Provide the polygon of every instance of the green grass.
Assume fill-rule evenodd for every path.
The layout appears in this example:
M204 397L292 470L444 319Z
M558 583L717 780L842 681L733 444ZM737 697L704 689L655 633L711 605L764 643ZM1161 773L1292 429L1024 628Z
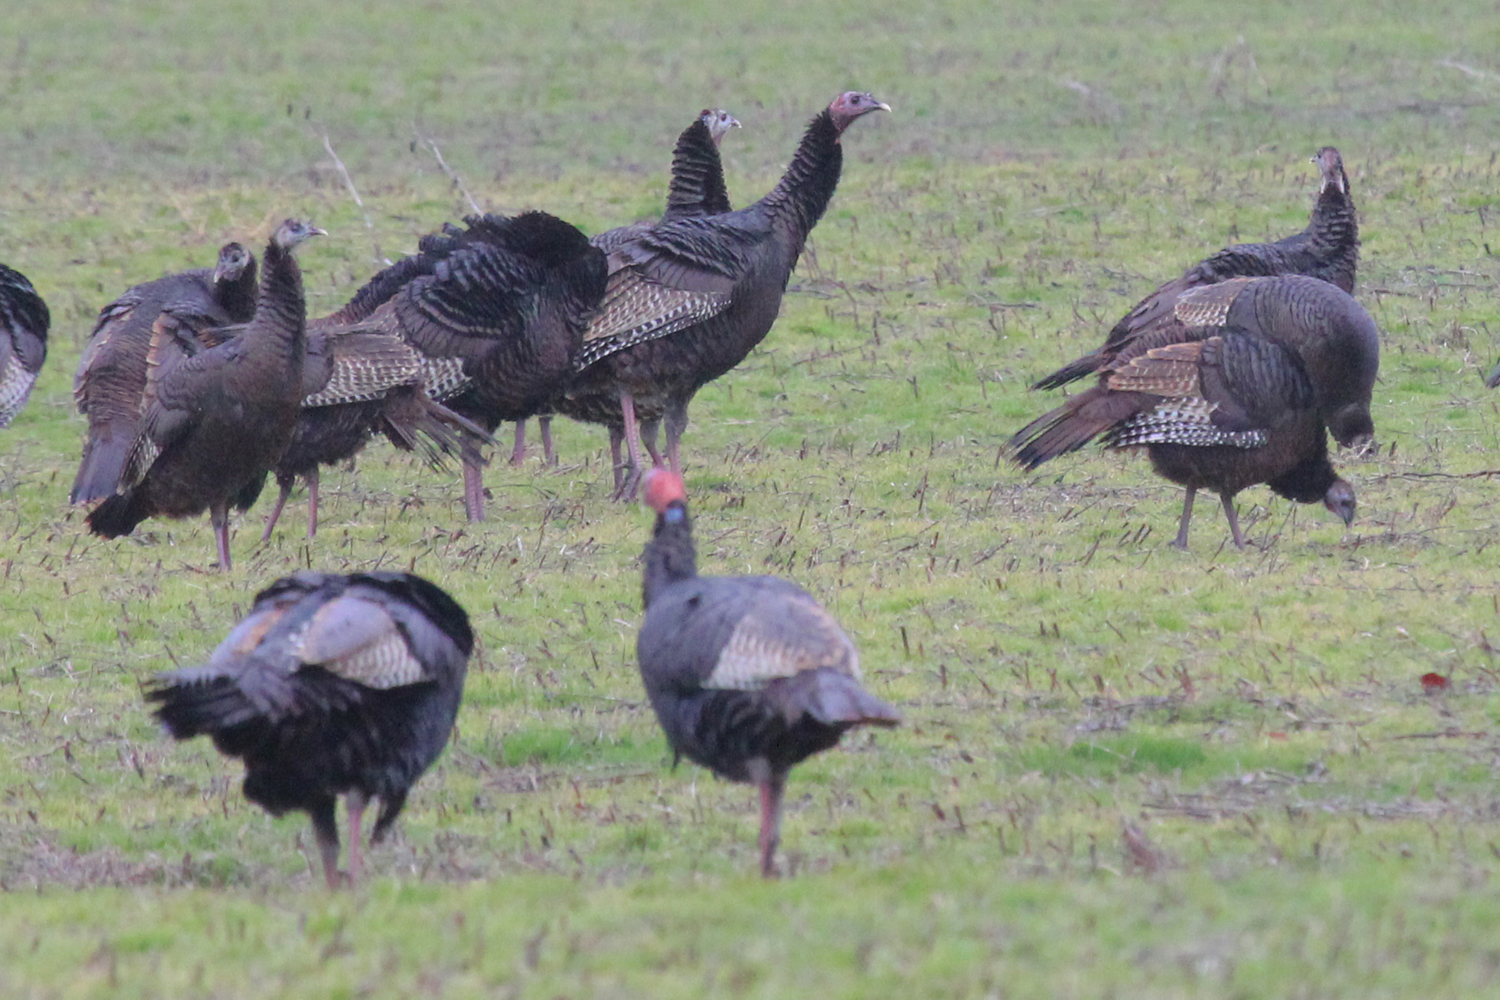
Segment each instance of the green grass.
M12 10L0 48L0 258L29 275L53 308L52 355L30 403L0 443L0 994L18 997L564 996L1467 997L1495 992L1500 842L1495 471L1500 407L1480 381L1496 355L1497 22L1481 4L1336 7L1057 4L1001 10L977 4L515 5L427 4L125 4ZM670 761L632 660L647 514L612 502L602 433L560 425L561 468L490 468L491 521L464 525L457 483L379 445L324 479L323 529L309 546L296 503L269 545L256 547L261 509L237 524L234 573L215 575L207 521L154 522L117 543L91 538L65 500L82 433L68 381L98 308L133 282L210 261L224 239L262 243L280 217L303 213L333 233L302 251L312 312L335 309L378 265L466 209L417 136L431 137L486 208L545 207L593 231L659 211L672 138L701 106L724 105L745 123L724 145L731 196L742 204L770 188L810 115L845 86L865 86L897 108L849 133L843 185L797 270L776 330L736 372L699 393L684 449L704 571L786 574L825 600L859 643L868 684L907 713L902 729L856 736L793 772L783 844L787 880L755 878L755 793ZM1113 320L1155 284L1228 241L1278 237L1304 225L1315 176L1307 156L1332 141L1348 161L1364 236L1359 295L1386 337L1375 407L1380 453L1336 458L1360 496L1355 528L1252 489L1239 502L1252 547L1237 553L1213 504L1200 504L1187 554L1169 549L1181 497L1138 457L1083 452L1025 476L997 458L1006 437L1053 401L1027 383L1098 342ZM366 889L330 897L312 873L304 819L273 820L242 800L239 772L204 742L170 744L145 714L138 685L157 670L202 660L270 579L303 568L411 568L446 586L471 612L479 637L454 744L417 788ZM369 229L321 144L324 128L366 199ZM1423 694L1426 671L1453 678L1446 695Z

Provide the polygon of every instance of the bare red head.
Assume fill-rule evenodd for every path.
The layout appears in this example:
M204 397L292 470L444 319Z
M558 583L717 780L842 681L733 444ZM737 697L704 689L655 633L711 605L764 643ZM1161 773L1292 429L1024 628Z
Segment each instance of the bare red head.
M685 486L680 475L663 468L653 468L646 473L643 479L644 503L658 514L663 514L671 503L675 501L687 502Z
M891 111L890 106L876 99L870 93L850 91L842 94L830 104L828 110L835 126L840 134L855 120L871 112L878 110Z

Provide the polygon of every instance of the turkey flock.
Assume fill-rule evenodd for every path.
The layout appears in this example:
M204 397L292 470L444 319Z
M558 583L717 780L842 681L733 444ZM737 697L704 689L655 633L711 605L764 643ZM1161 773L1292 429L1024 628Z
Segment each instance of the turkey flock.
M697 390L734 370L773 329L793 269L841 181L843 136L860 117L891 108L866 92L842 93L811 120L781 180L758 202L731 207L718 148L737 120L722 110L704 110L677 140L664 216L590 236L546 211L471 216L422 238L415 252L374 275L335 313L308 318L296 250L324 231L302 219L286 219L257 256L237 242L224 245L215 264L133 286L101 310L74 377L74 401L87 426L70 503L89 506L87 530L109 539L129 534L146 519L210 516L220 571L231 570L230 510L249 511L273 476L279 490L261 536L270 538L298 479L308 486L307 538L317 533L320 468L348 461L377 436L432 463L459 462L468 520L486 519L483 470L501 424L515 423L512 462L524 458L526 421L538 417L545 462L558 461L549 425L558 414L606 428L617 500L643 497L655 520L642 557L644 614L636 646L641 682L672 753L731 781L755 784L761 797L760 872L773 876L788 771L857 726L895 727L902 713L863 687L855 642L808 592L778 576L698 576L681 445ZM1307 228L1274 243L1229 246L1164 283L1118 320L1098 348L1035 382L1039 391L1089 384L1009 437L1008 456L1026 471L1097 440L1107 449L1145 449L1157 474L1186 489L1175 547L1186 548L1196 492L1218 493L1234 546L1246 547L1234 497L1257 484L1298 503L1321 503L1347 526L1356 517L1355 489L1334 467L1327 437L1352 450L1373 447L1372 393L1379 369L1379 330L1355 298L1360 229L1341 154L1328 146L1313 156L1321 181ZM371 839L379 842L452 734L475 636L466 613L443 589L409 572L305 572L272 582L205 663L159 675L144 692L161 724L178 740L206 734L222 753L244 760L244 796L272 813L307 812L330 888L360 880L363 813L380 801ZM25 276L0 265L0 427L20 411L46 357L49 310ZM348 813L349 861L342 871L335 805L342 796Z

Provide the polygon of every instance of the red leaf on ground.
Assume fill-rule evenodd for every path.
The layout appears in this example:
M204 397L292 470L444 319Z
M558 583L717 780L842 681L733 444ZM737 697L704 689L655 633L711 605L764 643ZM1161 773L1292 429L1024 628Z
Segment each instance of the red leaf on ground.
M1435 672L1430 672L1420 676L1420 681L1423 687L1425 693L1429 694L1447 689L1450 683L1448 678Z

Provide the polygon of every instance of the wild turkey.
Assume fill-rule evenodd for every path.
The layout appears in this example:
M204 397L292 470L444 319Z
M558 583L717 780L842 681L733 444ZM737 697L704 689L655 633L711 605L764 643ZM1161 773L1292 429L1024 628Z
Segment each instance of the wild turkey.
M900 713L860 687L857 649L832 617L803 589L776 577L698 577L683 479L676 473L654 468L645 478L645 501L657 514L653 535L644 552L643 596L646 614L638 635L638 660L646 692L676 758L686 757L728 780L758 785L762 807L759 843L762 875L774 875L784 787L790 768L810 755L833 747L847 730L858 725L896 726Z
M1170 320L1177 298L1189 289L1237 277L1255 277L1299 274L1327 281L1350 294L1354 292L1359 243L1357 218L1341 156L1334 147L1324 147L1311 159L1321 170L1320 188L1307 229L1271 244L1241 244L1226 248L1193 266L1183 275L1164 284L1140 302L1111 329L1103 347L1072 362L1035 383L1033 389L1054 389L1103 368L1132 338L1148 335L1158 323Z
M740 122L723 109L705 109L679 137L674 150L666 209L661 221L712 215L732 211L719 154L720 143L730 129L740 127ZM600 396L569 399L564 392L553 403L574 420L606 425L610 436L617 491L622 473L620 449L624 434L622 413L618 393L610 392ZM591 243L608 253L649 230L651 223L637 223L610 230L591 238ZM552 407L538 414L546 465L555 465L557 460L551 434ZM646 446L659 464L660 456L655 449L656 429L661 413L641 413ZM511 464L520 465L525 455L525 421L518 421Z
M797 153L774 190L747 208L707 217L685 218L655 225L610 253L610 281L599 314L591 324L574 365L578 373L566 394L573 399L603 395L618 397L631 470L617 496L632 493L641 467L641 446L636 425L636 405L664 412L669 465L680 473L679 441L687 422L687 407L698 388L734 368L768 333L778 314L785 287L807 237L824 212L838 184L842 163L841 135L858 117L889 107L865 93L847 91L810 122Z
M215 533L221 570L231 569L228 541L228 508L232 504L243 511L253 504L268 473L288 445L299 411L306 344L302 277L292 252L304 241L325 231L290 218L279 227L267 246L255 315L239 338L178 361L173 368L148 380L142 426L130 448L118 491L93 510L86 520L94 533L111 538L127 534L150 516L190 517L208 508ZM148 365L155 366L158 359L148 355Z
M360 325L415 278L435 274L441 254L427 251L401 260L373 276L338 312L308 322L308 347L303 382L303 408L289 444L274 470L280 492L263 531L262 541L270 537L298 477L307 483L309 496L307 538L316 536L321 466L344 462L359 453L372 436L380 432L401 451L421 450L433 468L442 468L442 455L458 454L464 464L487 465L482 449L494 441L486 431L432 399L431 393L452 394L461 375L456 365L428 359L396 333ZM452 240L446 237L428 237L423 245L451 253Z
M47 340L50 324L50 313L45 303L25 276L5 265L0 264L0 428L6 427L25 404L46 356Z
M183 359L200 351L199 339L210 329L248 321L254 313L258 281L256 259L240 244L232 241L221 248L215 268L190 270L134 286L101 310L75 375L73 391L76 406L89 422L82 459L70 496L71 504L90 503L116 493L128 454L140 431L148 380L148 354L156 359L155 375L159 378Z
M523 419L542 409L570 368L571 359L604 289L606 257L573 226L544 212L532 211L510 218L494 215L468 217L464 229L452 226L421 241L417 262L400 264L418 273L356 324L360 330L398 335L422 356L428 392L452 410L490 433L502 421ZM472 522L484 519L484 501L478 461L464 460L466 514Z
M260 592L248 616L234 629L204 665L161 674L147 689L146 697L170 734L178 740L209 734L219 752L245 760L244 795L277 817L295 809L310 815L328 887L339 885L336 801L345 795L350 827L349 882L361 876L361 820L371 797L382 802L371 840L378 844L402 810L410 788L440 754L452 732L474 639L466 612L446 592L422 578L407 573L375 572L348 575L302 572L280 580Z
M1195 490L1205 487L1220 492L1236 545L1244 546L1233 505L1234 494L1262 481L1282 496L1303 503L1321 500L1349 525L1354 512L1353 489L1335 475L1328 460L1325 427L1346 446L1370 439L1374 433L1369 407L1378 365L1378 333L1368 314L1346 293L1318 279L1286 275L1278 278L1237 279L1191 289L1179 296L1171 318L1158 323L1150 335L1129 340L1103 364L1095 386L1023 428L1009 441L1017 463L1030 470L1103 434L1106 447L1147 446L1157 473L1188 488L1177 546L1185 547Z

